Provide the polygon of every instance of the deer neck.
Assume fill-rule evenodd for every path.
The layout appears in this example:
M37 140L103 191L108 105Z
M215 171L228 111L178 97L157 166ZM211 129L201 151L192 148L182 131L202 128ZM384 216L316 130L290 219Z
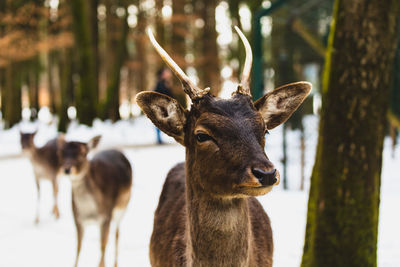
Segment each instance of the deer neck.
M202 190L200 186L193 181L199 181L186 164L186 178L187 216L188 235L187 246L188 250L189 266L248 266L250 261L249 257L250 245L250 224L248 203L246 199L228 199L215 197Z
M33 146L26 150L25 155L27 155L30 160L33 161L37 161L40 157L40 153L39 155L38 150L36 146L34 144Z
M73 192L82 192L80 193L86 192L84 193L91 191L89 187L90 187L88 181L88 176L90 173L90 163L88 162L86 163L85 163L80 172L75 175L74 174L71 178L71 187Z

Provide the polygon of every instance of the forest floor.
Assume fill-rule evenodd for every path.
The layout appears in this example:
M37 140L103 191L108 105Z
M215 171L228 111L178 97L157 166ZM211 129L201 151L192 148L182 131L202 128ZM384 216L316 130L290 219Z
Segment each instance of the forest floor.
M76 249L75 227L72 220L70 183L64 177L60 181L59 202L61 217L57 222L50 214L52 203L51 185L47 182L42 182L42 189L40 210L41 218L39 225L34 225L34 220L37 195L31 165L27 158L20 156L18 127L0 133L0 249L1 253L0 266L15 267L35 266L46 267L72 267L74 262ZM103 134L99 149L118 147L122 149L129 159L133 167L134 182L132 197L121 226L119 260L119 267L136 266L150 266L149 262L148 251L153 222L153 215L166 174L171 167L184 160L184 148L165 136L168 145L155 146L155 130L146 118L141 117L131 122L121 122L114 125L97 121L92 128L75 125L67 135L67 139L86 141L96 134ZM283 182L269 194L258 198L271 218L275 246L274 267L298 267L301 260L306 219L309 179L314 160L317 135L317 120L314 116L305 119L306 133L306 146L305 191L300 191L300 158L299 131L288 131L288 182L289 190L282 190ZM400 181L399 170L400 147L395 150L395 158L392 157L391 143L388 138L385 142L383 161L378 249L378 267L400 267L400 243L398 227L400 223L398 208L400 201ZM93 226L87 229L84 239L79 266L97 266L100 254L98 228ZM270 159L282 173L281 126L267 136L266 152ZM41 125L35 141L39 146L57 133L53 126ZM106 265L112 266L114 258L114 239L112 230L107 248ZM32 129L32 125L20 125L21 130Z

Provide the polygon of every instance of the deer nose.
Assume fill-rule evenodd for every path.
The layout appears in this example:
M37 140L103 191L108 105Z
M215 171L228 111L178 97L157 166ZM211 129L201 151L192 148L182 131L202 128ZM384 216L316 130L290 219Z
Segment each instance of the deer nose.
M276 169L271 170L269 171L258 168L252 168L251 170L253 175L254 175L263 186L267 186L274 185L277 181L276 173L277 173Z
M69 168L65 168L64 170L65 174L70 174L71 170L71 168L67 167Z

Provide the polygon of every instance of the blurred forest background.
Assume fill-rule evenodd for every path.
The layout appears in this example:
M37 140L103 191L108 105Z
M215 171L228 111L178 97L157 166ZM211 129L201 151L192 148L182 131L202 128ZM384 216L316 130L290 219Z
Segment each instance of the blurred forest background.
M236 24L244 31L253 48L252 93L255 100L267 91L287 83L303 80L313 83L313 91L308 99L283 127L283 167L287 160L286 135L287 128L301 130L302 161L304 161L304 136L303 115L308 114L318 114L322 99L322 79L333 13L333 0L219 1L167 0L7 0L0 2L0 85L1 109L0 118L1 128L7 129L23 120L35 120L39 117L44 121L58 123L58 131L65 132L71 119L90 126L95 118L114 121L132 118L140 114L140 110L135 103L135 95L140 91L153 89L156 83L156 72L165 65L150 44L145 32L147 27L152 27L159 42L192 79L202 87L210 87L213 94L228 97L236 87L244 59L244 49L233 28ZM399 41L394 65L391 86L390 108L387 116L390 126L387 133L391 135L395 147L397 131L400 127L400 45ZM179 82L176 78L173 91L175 97L185 106L187 100ZM285 167L283 171L283 177L287 176ZM283 182L286 189L286 178Z
M59 131L66 131L69 120L77 118L80 123L91 125L94 118L117 120L124 119L137 115L139 111L134 102L134 97L138 91L153 89L156 80L155 72L164 65L151 46L145 33L146 26L154 27L158 41L201 87L209 86L214 94L223 94L223 89L232 85L228 81L237 81L244 58L244 52L237 35L232 32L234 24L239 26L246 34L254 50L253 79L253 94L255 98L260 97L265 91L289 82L307 80L313 83L314 107L311 101L297 114L315 112L320 104L319 92L330 24L332 16L333 0L219 1L161 0L6 0L0 2L0 65L1 117L4 128L9 128L23 119L35 119L40 109L45 108L43 113L57 114ZM400 109L392 108L391 124L399 126ZM183 103L185 99L176 80L175 96ZM302 129L300 116L295 116L291 121L293 127ZM392 107L400 98L399 89L395 90ZM397 89L399 82L399 72L397 67Z
M1 111L4 128L9 128L23 119L36 119L40 108L57 115L60 131L65 131L69 120L77 118L80 123L91 125L94 118L117 120L134 116L139 112L134 102L136 92L153 89L156 81L156 71L164 65L151 46L145 33L146 27L152 26L158 41L201 87L210 86L214 94L222 93L224 88L237 81L244 58L244 50L237 35L232 33L234 24L243 29L254 48L262 53L255 58L257 90L253 89L253 95L260 96L264 91L288 82L307 80L313 82L317 96L332 12L333 0L313 1L243 1L139 0L6 0L0 2L0 69ZM175 96L183 102L185 98L176 80ZM312 106L309 102L307 112L312 112ZM295 127L301 127L297 121ZM265 9L269 15L264 16Z

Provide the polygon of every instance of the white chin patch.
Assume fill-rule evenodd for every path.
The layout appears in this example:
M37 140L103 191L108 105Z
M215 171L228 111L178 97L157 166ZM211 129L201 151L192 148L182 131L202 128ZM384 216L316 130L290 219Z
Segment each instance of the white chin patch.
M67 174L63 171L60 171L59 174L60 177L63 177L68 179L73 183L79 182L83 180L84 176L84 173L77 173L73 171L69 174Z

